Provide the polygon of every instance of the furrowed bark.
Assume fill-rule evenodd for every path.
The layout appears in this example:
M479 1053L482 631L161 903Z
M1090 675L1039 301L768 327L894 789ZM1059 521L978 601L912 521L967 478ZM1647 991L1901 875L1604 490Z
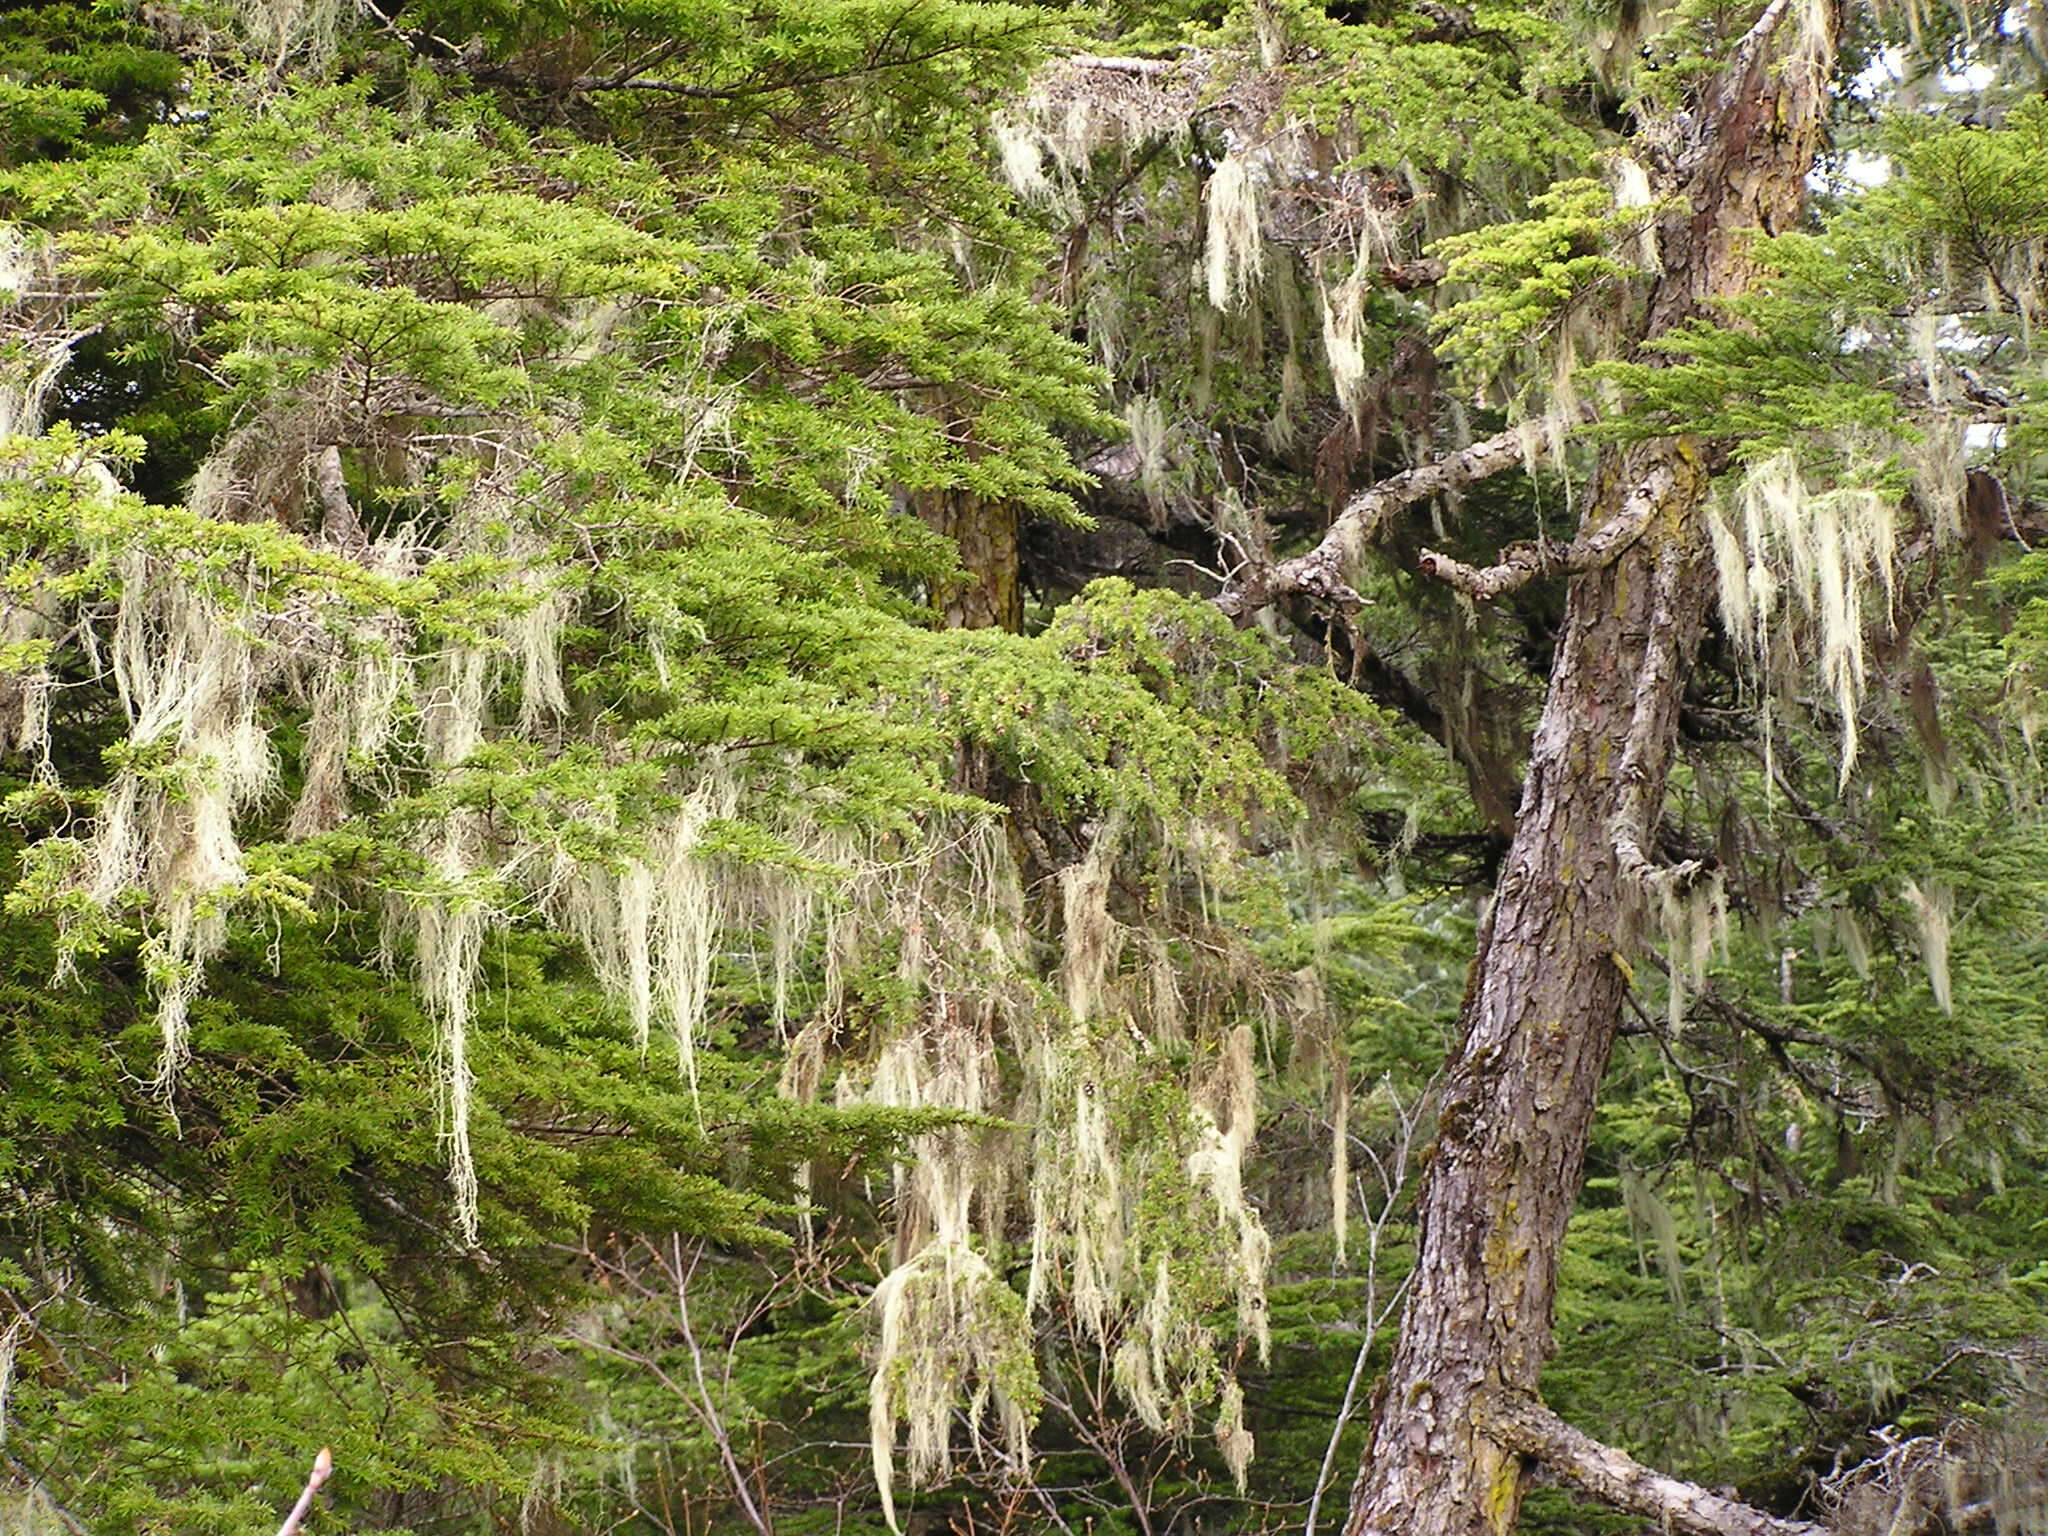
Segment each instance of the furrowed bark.
M1480 1394L1502 1384L1532 1393L1549 1352L1558 1250L1578 1191L1597 1088L1618 1026L1626 979L1616 960L1629 946L1638 899L1623 873L1609 828L1630 797L1617 771L1637 714L1638 688L1660 609L1688 653L1698 637L1712 588L1699 538L1686 539L1686 514L1703 489L1704 471L1672 445L1645 451L1665 457L1671 487L1656 516L1680 543L1680 558L1665 562L1641 540L1613 563L1573 582L1546 707L1533 742L1521 813L1476 967L1460 1048L1442 1102L1435 1155L1424 1178L1417 1274L1347 1530L1351 1536L1500 1536L1515 1525L1525 1480L1520 1454L1482 1430L1477 1407ZM1645 728L1662 752L1645 766L1659 795L1675 735L1678 694L1643 700L1654 713Z
M946 628L998 628L1016 632L1022 629L1022 602L1019 517L1014 504L992 501L968 492L948 489L916 497L916 511L928 527L951 538L958 547L966 580L949 584L932 595Z
M1532 1454L1557 1462L1559 1471L1610 1469L1594 1491L1615 1500L1656 1492L1592 1442L1553 1433L1551 1420L1490 1412L1502 1400L1533 1405L1551 1339L1558 1254L1579 1189L1598 1088L1621 1020L1627 954L1650 874L1644 829L1655 825L1674 751L1683 686L1716 588L1700 516L1711 453L1688 440L1668 439L1605 455L1577 542L1601 553L1573 575L1544 709L1534 738L1516 829L1476 960L1421 1198L1416 1276L1352 1501L1346 1536L1503 1536L1516 1526ZM1752 237L1796 225L1818 140L1834 40L1830 15L1775 0L1696 103L1687 140L1659 188L1673 199L1658 232L1665 270L1649 297L1644 340L1711 312L1713 301L1742 292L1753 275ZM1689 1530L1746 1536L1792 1529L1728 1500L1712 1507L1692 1500ZM1660 1518L1685 1500L1660 1502Z

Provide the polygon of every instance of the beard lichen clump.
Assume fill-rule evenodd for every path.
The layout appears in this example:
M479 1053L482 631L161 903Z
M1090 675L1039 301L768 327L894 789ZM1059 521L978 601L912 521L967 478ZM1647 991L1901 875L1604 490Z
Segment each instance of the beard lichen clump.
M1000 812L947 784L958 750L995 750L988 720L956 706L936 730L872 635L918 646L889 554L848 573L795 533L821 505L885 514L891 477L969 470L890 458L869 423L837 473L795 488L744 462L744 432L627 441L563 401L522 416L490 389L447 382L441 354L375 378L312 365L296 311L256 316L276 335L176 339L235 351L251 374L178 507L152 507L112 489L62 575L104 567L104 579L24 594L5 633L56 627L127 727L98 782L74 785L81 837L44 839L42 895L73 949L138 936L162 1033L159 1086L176 1089L195 995L231 933L269 912L381 914L380 959L410 976L433 1026L453 1234L472 1253L489 1234L471 1123L489 1089L476 1067L486 949L519 926L580 940L593 976L643 1049L668 1045L693 1087L725 986L768 968L791 1095L878 1104L928 1117L895 1178L893 1254L875 1293L874 1457L886 1492L898 1426L907 1425L911 1479L945 1475L957 1413L1023 1472L1040 1323L1065 1308L1148 1425L1185 1436L1206 1418L1239 1476L1250 1451L1239 1392L1220 1363L1219 1316L1264 1348L1267 1238L1243 1179L1258 1114L1252 1031L1273 1013L1271 985L1226 909L1261 815L1295 806L1267 722L1274 658L1203 605L1132 620L1037 647L1050 761L1019 750L1007 766L1074 858L1035 854L1031 898ZM1073 166L1112 136L1186 122L1199 79L1139 71L1103 100L1052 99L1032 130L1052 167ZM667 399L717 400L708 352L664 339L636 355L635 318L564 324L554 365L615 377L621 356L670 373ZM1221 293L1235 304L1261 279L1260 170L1241 162L1213 190ZM494 358L550 336L546 305L434 300L437 323ZM403 259L370 285L319 249L291 274L372 307L413 293ZM1152 496L1164 502L1169 422L1134 409ZM1097 705L1134 739L1102 757L1075 721ZM1099 658L1123 691L1078 703L1060 692ZM360 190L326 209L353 240L373 194ZM1197 690L1182 663L1235 644ZM193 256L228 263L206 229L187 240ZM902 774L878 773L871 735L886 739ZM563 471L578 432L604 451ZM777 393L765 418L792 432L789 398ZM1023 138L1007 156L1027 181Z
M1906 881L1901 894L1914 921L1923 961L1936 1005L1945 1014L1953 1013L1953 998L1949 963L1953 894L1945 885L1935 882Z
M1659 870L1653 878L1654 922L1665 948L1668 1024L1674 1039L1683 1031L1689 999L1704 987L1710 960L1718 948L1725 959L1728 929L1728 911L1724 875L1718 870L1690 876L1683 881L1672 878L1673 870Z
M1786 452L1751 467L1734 495L1717 503L1708 522L1725 626L1759 673L1767 708L1807 666L1810 656L1833 702L1840 726L1839 776L1846 784L1858 753L1858 710L1867 675L1865 635L1872 622L1889 623L1896 590L1895 556L1899 531L1896 498L1875 489L1844 488L1813 494L1797 458ZM1873 591L1883 592L1883 610L1874 614Z
M1207 182L1207 229L1204 264L1209 305L1219 311L1237 310L1258 282L1264 269L1265 253L1259 188L1260 170L1249 156L1234 151L1226 155Z
M868 1069L846 1068L841 1095L898 1107L1007 1118L1015 1129L977 1119L921 1135L895 1183L895 1264L876 1293L871 1453L886 1495L895 1474L895 1436L904 1427L913 1484L948 1474L950 1413L964 1405L977 1450L991 1409L1006 1445L1031 1414L1038 1320L1065 1314L1074 1335L1103 1350L1122 1401L1156 1434L1192 1435L1201 1405L1213 1404L1219 1449L1240 1478L1252 1445L1211 1316L1234 1312L1238 1334L1266 1352L1265 1278L1271 1243L1244 1190L1244 1167L1258 1119L1253 1027L1259 981L1240 958L1235 976L1160 977L1163 960L1145 934L1171 917L1155 909L1127 922L1112 911L1113 894L1152 887L1163 862L1200 867L1211 890L1195 904L1218 902L1236 844L1209 829L1177 839L1133 813L1114 813L1089 827L1086 852L1056 879L1063 937L1053 975L1044 979L1023 932L1023 890L1001 833L953 839L884 909L900 950L897 979L915 983L917 1000L885 1034ZM1002 1276L1006 1236L1026 1214L1031 1238L1021 1297ZM823 1056L798 1078L815 1092ZM884 941L882 925L862 923L869 946ZM1013 1476L1023 1469L1021 1449L1003 1452ZM1205 1000L1191 1019L1187 990Z
M144 951L163 1040L157 1082L167 1089L188 1054L187 1019L205 967L225 942L227 910L246 875L237 819L277 782L278 762L257 711L276 659L250 628L255 619L231 593L219 599L173 563L133 550L117 557L121 589L107 649L111 674L129 722L127 747L84 845L74 881L95 909L112 910L141 892L157 914Z
M870 1407L873 1466L885 1518L897 1530L894 1490L894 1438L899 1418L908 1424L908 1473L915 1484L943 1481L952 1471L952 1420L965 1397L966 1418L980 1447L980 1426L991 1409L999 1424L1002 1452L1021 1478L1026 1470L1029 1430L1036 1411L1036 1373L1029 1326L1020 1298L963 1238L937 1238L884 1277L875 1290L874 1306L879 1325Z

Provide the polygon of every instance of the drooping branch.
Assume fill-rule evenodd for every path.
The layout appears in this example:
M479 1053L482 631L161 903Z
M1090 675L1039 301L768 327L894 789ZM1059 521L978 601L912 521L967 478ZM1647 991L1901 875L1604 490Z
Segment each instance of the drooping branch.
M1350 574L1370 540L1396 511L1432 496L1466 486L1524 463L1528 443L1523 433L1510 428L1443 458L1396 474L1351 497L1314 549L1269 568L1246 573L1239 583L1216 598L1219 608L1235 619L1245 619L1290 594L1299 593L1347 610L1356 608L1361 600L1350 584Z
M1784 1047L1794 1044L1814 1047L1855 1063L1871 1076L1894 1104L1915 1105L1923 1099L1887 1071L1879 1056L1848 1041L1816 1030L1779 1023L1725 996L1721 991L1710 985L1699 990L1699 1003L1729 1024L1759 1036L1789 1065ZM1839 1097L1839 1089L1821 1088L1826 1097Z
M1607 1446L1576 1429L1528 1394L1498 1391L1481 1398L1487 1432L1518 1453L1536 1458L1561 1480L1614 1507L1658 1522L1664 1530L1686 1536L1825 1536L1828 1528L1808 1522L1782 1519L1699 1486L1658 1473L1617 1448Z
M1498 564L1477 568L1426 547L1418 558L1419 567L1427 574L1482 602L1519 589L1540 577L1594 570L1611 562L1641 535L1652 515L1670 493L1676 476L1668 464L1659 462L1629 496L1620 510L1597 528L1570 541L1541 539L1510 546Z

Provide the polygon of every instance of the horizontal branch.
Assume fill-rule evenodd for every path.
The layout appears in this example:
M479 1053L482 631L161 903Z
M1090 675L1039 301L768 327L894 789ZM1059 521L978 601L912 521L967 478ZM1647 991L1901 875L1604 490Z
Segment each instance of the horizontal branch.
M1446 265L1442 258L1424 257L1404 262L1387 264L1381 268L1380 277L1386 285L1398 291L1406 292L1441 281L1445 274Z
M1539 540L1511 545L1500 562L1487 568L1476 568L1432 549L1424 549L1417 560L1421 570L1479 601L1487 601L1513 591L1538 578L1597 569L1611 562L1637 540L1676 479L1668 464L1655 466L1615 515L1598 528L1571 541Z
M1619 1449L1602 1444L1570 1425L1529 1394L1497 1391L1483 1399L1481 1410L1486 1431L1508 1449L1539 1459L1559 1479L1617 1509L1658 1522L1663 1530L1684 1536L1826 1536L1826 1528L1812 1523L1779 1518L1742 1502L1652 1470Z
M1520 589L1533 581L1585 567L1574 560L1575 545L1562 540L1541 539L1508 545L1500 561L1489 567L1476 567L1433 549L1423 548L1416 561L1422 572L1479 601L1488 601Z
M793 85L764 88L711 87L702 84L639 76L586 76L575 77L570 83L574 90L585 93L629 90L671 95L700 100L727 101L750 95L763 94L769 89L793 89Z
M1251 576L1217 598L1218 606L1233 618L1245 618L1291 593L1300 593L1345 608L1355 608L1361 601L1350 585L1350 574L1368 542L1395 512L1429 497L1461 488L1524 463L1525 435L1511 428L1443 458L1394 475L1355 495L1345 505L1314 549Z
M1138 57L1114 57L1077 54L1063 57L1057 62L1063 67L1148 77L1166 74L1177 68L1180 61Z

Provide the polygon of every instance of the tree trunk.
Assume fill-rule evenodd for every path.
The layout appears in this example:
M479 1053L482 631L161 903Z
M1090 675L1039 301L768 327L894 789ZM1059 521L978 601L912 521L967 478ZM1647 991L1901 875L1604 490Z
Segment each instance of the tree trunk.
M1660 798L1675 736L1681 670L1670 661L1695 646L1713 584L1687 513L1705 477L1695 462L1672 481L1659 512L1670 527L1642 539L1613 564L1574 580L1545 709L1534 740L1520 817L1479 953L1463 1022L1464 1038L1442 1097L1436 1150L1423 1182L1418 1268L1348 1531L1360 1533L1503 1533L1514 1527L1523 1487L1520 1458L1478 1422L1481 1393L1501 1385L1532 1393L1548 1354L1558 1248L1577 1195L1597 1090L1618 1025L1636 898L1616 845L1616 822ZM1638 681L1661 673L1647 698Z
M1634 925L1652 872L1646 859L1676 741L1679 702L1715 587L1700 517L1710 457L1689 440L1669 440L1607 457L1575 548L1597 554L1575 572L1514 835L1468 988L1460 1046L1449 1069L1436 1147L1422 1183L1417 1271L1352 1502L1346 1536L1500 1536L1516 1525L1529 1457L1540 1456L1599 1496L1669 1519L1672 1505L1635 1502L1678 1485L1652 1477L1606 1476L1559 1435L1541 1441L1499 1405L1533 1403L1548 1355L1558 1253L1578 1192L1597 1092L1618 1027ZM1746 287L1754 272L1750 236L1791 227L1802 209L1833 57L1832 20L1775 0L1698 104L1687 144L1661 180L1679 209L1658 230L1666 269L1650 296L1645 337L1657 337ZM1727 1532L1792 1529L1748 1509Z
M1014 632L1022 629L1022 604L1019 518L1015 504L992 501L969 492L951 489L919 495L914 504L924 524L956 542L966 580L946 585L931 595L946 628L999 628Z

